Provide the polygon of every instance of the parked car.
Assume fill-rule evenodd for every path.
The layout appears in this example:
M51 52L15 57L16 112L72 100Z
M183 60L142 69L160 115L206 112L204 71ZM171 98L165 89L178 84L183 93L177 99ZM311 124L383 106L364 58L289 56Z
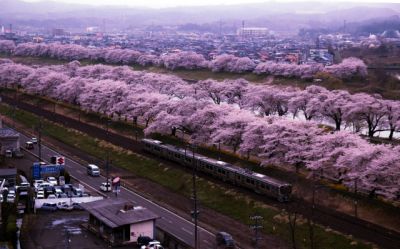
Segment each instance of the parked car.
M33 186L36 188L38 188L40 184L44 183L44 180L40 180L42 179L38 180L34 180Z
M111 191L111 182L103 182L100 186L100 190L104 192L108 192Z
M29 150L35 149L34 148L33 143L29 141L25 143L25 148Z
M47 177L46 181L47 179L47 183L48 182L54 186L58 184L58 182L56 178L51 176L49 177Z
M14 201L15 203L15 197L16 199L15 192L13 193L9 192L7 196L7 202L13 203Z
M55 196L56 194L57 196L61 194L63 194L63 192L60 186L55 186L54 189Z
M24 155L20 150L17 150L13 151L13 157L18 158L23 158L24 156Z
M37 144L38 143L38 139L36 137L32 137L31 140L31 141L33 144Z
M67 204L68 203L62 203L64 204L57 205L58 209L63 210L70 211L74 209L74 207Z
M65 184L65 177L63 176L59 176L59 185L61 185L61 186Z
M81 189L77 187L73 187L73 189L72 189L74 194L80 197L81 197L83 193L82 189Z
M54 187L53 186L49 186L45 188L44 187L44 191L46 195L49 195L54 194Z
M57 195L57 198L68 198L68 195L64 193L61 193Z
M36 194L36 198L39 199L44 199L45 197L44 191L40 191Z
M16 193L14 188L10 188L9 190L8 188L8 195L12 195L16 196Z
M160 242L155 240L150 242L146 245L144 245L139 248L143 249L163 249L163 248Z
M17 186L17 190L20 191L26 191L28 190L30 186L29 182L21 182L19 186Z
M153 239L148 236L142 236L140 235L137 240L137 244L141 247L141 246L145 246L149 244L149 242L153 241Z
M87 167L87 174L93 176L100 176L100 170L98 166L93 164L89 164Z
M72 190L72 186L73 188L72 184L63 184L65 185L61 186L61 189L66 193L73 191Z
M52 194L49 194L47 198L48 199L57 199L56 195Z
M43 188L52 187L53 185L47 182L44 182L40 184L39 187Z
M10 158L12 158L13 155L12 150L5 150L5 157Z
M72 203L72 205L70 205L74 208L72 209L80 210L84 210L84 208L79 204L81 203L74 203L76 202Z
M225 248L235 248L235 243L232 237L229 233L223 232L218 232L216 235L216 240L217 246L223 246Z
M57 209L57 205L54 203L43 203L42 207L41 208L42 210L51 211L56 211Z

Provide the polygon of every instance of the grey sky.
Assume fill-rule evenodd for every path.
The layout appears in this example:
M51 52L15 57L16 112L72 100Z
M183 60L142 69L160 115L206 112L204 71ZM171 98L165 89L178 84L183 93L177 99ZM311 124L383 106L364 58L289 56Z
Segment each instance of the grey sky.
M76 3L95 5L117 5L136 6L156 8L184 6L209 5L228 5L244 3L252 3L269 2L273 1L278 2L302 2L306 1L327 2L339 2L336 0L268 0L205 0L144 0L146 1L140 0L50 0L55 2ZM389 3L400 3L400 0L338 0L341 2L355 2L382 3L382 2ZM23 0L29 2L35 2L42 1L44 0Z

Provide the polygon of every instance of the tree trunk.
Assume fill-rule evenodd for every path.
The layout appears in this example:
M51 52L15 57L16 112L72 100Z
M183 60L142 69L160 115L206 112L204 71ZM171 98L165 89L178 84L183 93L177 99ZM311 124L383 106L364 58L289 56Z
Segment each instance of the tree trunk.
M289 224L291 237L292 243L292 249L297 249L296 243L295 232L296 226L297 214L296 212L292 213L294 214L288 213Z
M341 129L341 124L340 120L337 120L336 118L335 122L336 126L336 131L340 131Z
M395 130L391 128L390 131L389 136L389 140L392 141L393 139L394 132Z

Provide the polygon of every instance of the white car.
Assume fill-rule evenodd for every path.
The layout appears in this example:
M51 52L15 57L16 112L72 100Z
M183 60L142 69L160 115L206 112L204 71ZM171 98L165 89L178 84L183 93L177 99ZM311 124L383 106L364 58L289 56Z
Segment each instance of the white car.
M61 210L65 210L70 211L74 209L74 208L71 204L71 206L69 205L65 202L61 202L57 203L57 208Z
M10 203L15 202L15 196L16 198L15 193L15 192L10 190L10 191L7 196L7 202L12 202Z
M47 182L48 182L54 186L58 184L57 179L54 177L47 177Z
M35 188L36 190L38 188L40 184L44 183L44 180L35 180L33 184L33 185Z
M53 185L48 182L44 182L42 183L37 187L39 188L43 188L52 187Z
M37 199L44 199L45 197L44 191L39 191L36 196Z
M32 137L31 140L31 141L33 144L37 144L38 143L38 139L36 137Z
M146 246L144 245L140 248L143 249L163 249L163 247L159 241L152 241Z
M56 195L52 194L48 195L47 199L57 199Z
M110 192L112 187L111 188L111 184L110 182L106 183L108 182L103 182L100 186L100 190L104 192Z

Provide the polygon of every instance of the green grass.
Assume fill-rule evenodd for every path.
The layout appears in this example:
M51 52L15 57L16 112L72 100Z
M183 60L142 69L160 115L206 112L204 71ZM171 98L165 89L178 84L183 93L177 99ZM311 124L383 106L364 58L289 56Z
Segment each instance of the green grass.
M97 158L103 158L107 151L109 151L114 165L128 170L140 177L148 179L168 188L172 191L176 192L190 198L191 188L191 174L179 169L167 167L154 160L105 144L98 140L76 131L62 127L46 120L43 120L43 134L66 144L77 148ZM199 179L197 184L198 188L198 196L200 204L215 210L223 214L233 218L245 224L250 224L249 217L256 213L264 217L264 227L263 231L268 234L276 235L288 241L290 240L288 223L273 218L285 214L280 211L273 209L256 200L245 195L223 187L217 184L209 182L203 179ZM317 226L315 230L318 248L365 249L372 246L360 243L356 245L351 245L352 240L338 234L332 232L328 232ZM38 117L34 115L20 110L16 110L14 118L20 123L30 128L34 125L38 125ZM303 248L309 248L308 232L308 228L306 224L300 224L296 231L298 244ZM12 108L3 104L0 107L0 113L9 117L12 117Z

